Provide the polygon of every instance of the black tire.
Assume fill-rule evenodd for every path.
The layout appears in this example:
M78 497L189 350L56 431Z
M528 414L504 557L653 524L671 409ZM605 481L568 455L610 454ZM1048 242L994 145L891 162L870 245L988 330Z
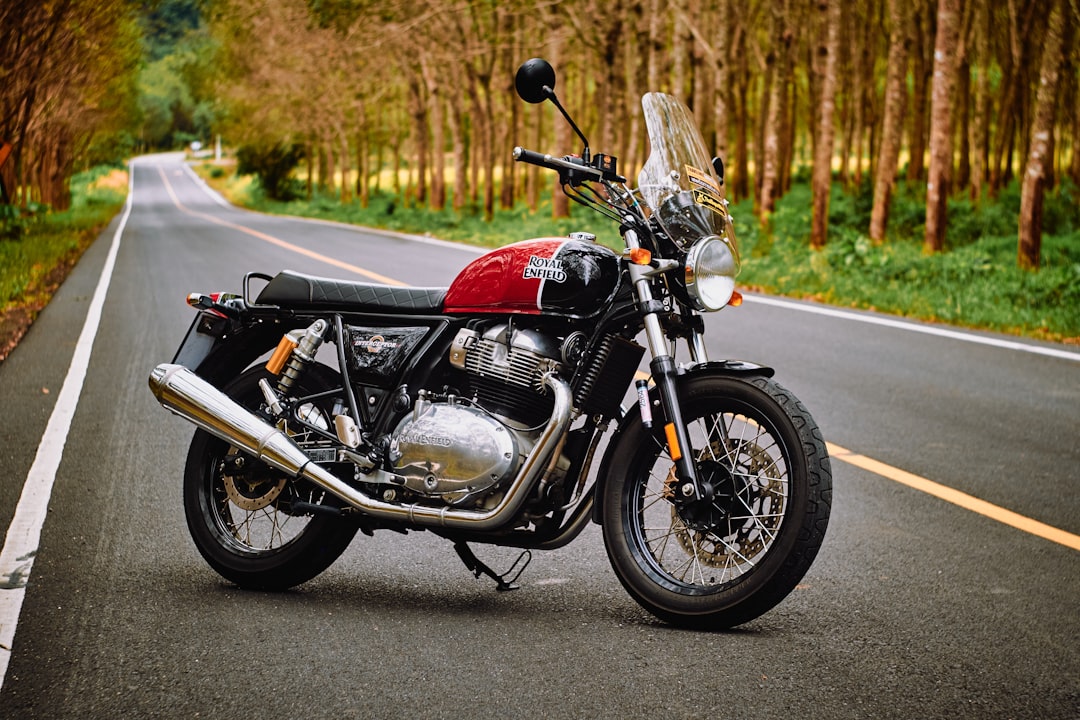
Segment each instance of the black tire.
M791 393L769 378L705 375L688 377L680 387L680 402L701 476L716 484L715 500L679 510L669 496L677 490L662 432L646 430L637 417L623 427L603 490L603 537L612 568L627 591L640 605L659 618L677 626L703 630L725 629L747 622L770 610L792 591L810 567L822 543L829 519L832 487L830 464L822 434L806 409Z
M312 515L291 511L290 503L297 500L318 504L333 504L334 499L305 481L292 479L202 430L197 430L189 447L183 489L185 513L191 537L207 563L227 580L248 589L281 590L303 583L325 570L345 551L358 529L355 524L332 515L319 513ZM248 409L258 409L263 400L257 381L271 375L260 366L247 371L222 388L225 393ZM306 396L338 387L332 372L317 364L310 366L294 388L293 396ZM330 400L325 398L304 407L306 414L330 423ZM303 445L304 433L292 437ZM236 467L238 457L243 466Z

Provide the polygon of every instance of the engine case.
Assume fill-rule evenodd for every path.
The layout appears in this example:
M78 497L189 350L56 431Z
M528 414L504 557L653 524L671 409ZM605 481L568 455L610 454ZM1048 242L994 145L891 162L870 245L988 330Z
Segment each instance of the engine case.
M415 411L400 422L393 434L400 457L393 470L405 478L404 487L423 496L436 497L451 505L466 505L495 490L500 483L512 477L519 465L519 450L515 434L501 423L480 410L455 402L427 403L420 399Z

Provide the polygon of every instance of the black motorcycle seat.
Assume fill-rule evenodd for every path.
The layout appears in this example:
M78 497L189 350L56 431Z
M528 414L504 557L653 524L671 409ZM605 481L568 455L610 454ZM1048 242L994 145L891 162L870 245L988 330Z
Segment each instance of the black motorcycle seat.
M375 312L409 314L432 314L441 312L448 288L401 287L382 284L349 281L312 276L286 270L279 273L261 290L255 304L278 306L301 309L334 309L357 312Z

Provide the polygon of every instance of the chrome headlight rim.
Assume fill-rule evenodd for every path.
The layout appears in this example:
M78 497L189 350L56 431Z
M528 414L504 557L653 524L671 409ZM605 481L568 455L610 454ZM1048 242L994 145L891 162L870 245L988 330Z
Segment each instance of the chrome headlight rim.
M685 285L689 299L696 310L710 312L720 310L728 304L735 290L735 278L741 268L737 252L732 245L721 236L712 235L698 240L687 253L685 263Z

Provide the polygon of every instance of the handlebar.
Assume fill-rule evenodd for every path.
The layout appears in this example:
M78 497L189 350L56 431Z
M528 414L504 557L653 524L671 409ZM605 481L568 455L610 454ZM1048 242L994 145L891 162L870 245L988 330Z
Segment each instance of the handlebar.
M618 182L626 182L625 178L618 174L595 167L578 158L558 158L548 154L543 154L520 147L514 147L513 153L514 161L523 162L558 171L561 175L567 172L571 173L569 180L580 182L591 179ZM604 158L598 154L597 158ZM592 177L580 177L584 175Z

